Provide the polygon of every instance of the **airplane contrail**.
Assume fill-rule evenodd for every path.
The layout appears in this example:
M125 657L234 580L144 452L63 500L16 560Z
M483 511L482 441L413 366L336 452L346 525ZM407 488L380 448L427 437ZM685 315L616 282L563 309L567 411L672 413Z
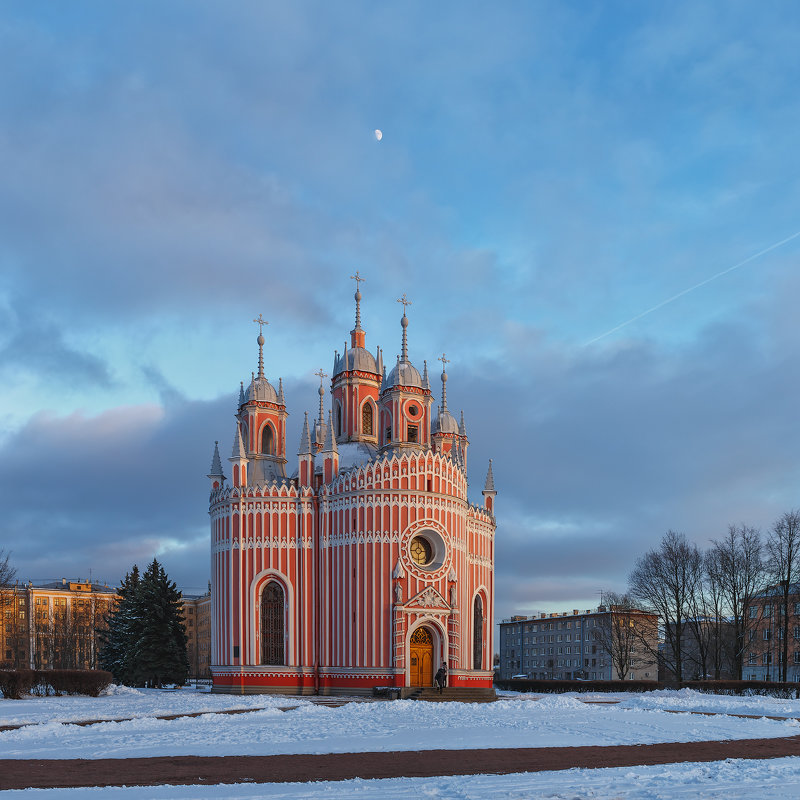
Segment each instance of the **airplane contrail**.
M615 332L671 303L685 295L719 278L730 272L739 268L800 236L800 230L784 239L750 256L742 261L719 272L682 291L601 334L585 342L583 346L588 346L610 335Z

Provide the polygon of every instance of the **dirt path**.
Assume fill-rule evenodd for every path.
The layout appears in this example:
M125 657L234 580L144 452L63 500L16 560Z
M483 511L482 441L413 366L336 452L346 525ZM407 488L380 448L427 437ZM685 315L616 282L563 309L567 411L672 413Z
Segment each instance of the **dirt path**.
M617 746L415 751L301 755L203 757L183 756L176 757L75 760L0 760L0 790L10 789L126 785L152 786L165 784L186 785L251 782L255 783L336 780L355 778L421 777L482 774L503 774L581 768L619 767L687 762L705 762L736 758L761 759L800 755L800 736L779 738Z

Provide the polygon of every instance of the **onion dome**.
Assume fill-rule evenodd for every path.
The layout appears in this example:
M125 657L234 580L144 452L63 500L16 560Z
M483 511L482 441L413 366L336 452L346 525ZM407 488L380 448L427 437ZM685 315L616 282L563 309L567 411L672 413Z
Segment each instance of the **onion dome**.
M388 374L384 381L386 388L392 388L396 386L411 386L423 389L423 379L419 372L411 363L408 358L407 331L409 322L406 313L406 307L412 303L404 296L397 301L404 305L404 313L401 319L402 335L401 355L397 359L397 363Z
M350 347L349 350L345 344L345 352L340 356L337 355L334 366L334 377L342 372L355 370L367 372L378 375L380 374L375 357L369 351L362 347Z

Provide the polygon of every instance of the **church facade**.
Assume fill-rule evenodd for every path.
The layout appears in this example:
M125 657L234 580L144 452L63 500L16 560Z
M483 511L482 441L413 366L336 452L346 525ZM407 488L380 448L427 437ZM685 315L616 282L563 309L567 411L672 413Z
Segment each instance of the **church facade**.
M467 494L468 439L463 414L458 421L447 407L447 360L442 356L441 401L435 409L426 362L421 373L409 359L406 298L401 321L402 353L387 373L381 349L369 353L361 323L361 279L356 272L356 316L348 347L335 355L330 387L331 409L324 415L324 374L320 369L319 414L312 424L306 415L296 458L288 459L286 437L287 408L281 380L277 389L264 377L263 334L258 335L258 371L240 391L228 480L216 445L210 471L212 662L214 692L276 692L311 694L371 693L376 687L430 686L440 665L447 666L449 687L483 689L492 687L494 578L495 490L490 461L481 505L470 503Z

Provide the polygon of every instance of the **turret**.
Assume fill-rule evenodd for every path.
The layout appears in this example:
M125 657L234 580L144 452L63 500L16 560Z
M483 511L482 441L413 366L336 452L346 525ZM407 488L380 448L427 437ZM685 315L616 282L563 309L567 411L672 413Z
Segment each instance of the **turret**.
M433 422L432 433L432 440L435 451L444 454L451 454L455 460L457 456L455 451L459 444L460 428L455 418L449 411L447 403L447 385L448 377L446 371L446 365L449 361L444 353L439 359L443 364L441 377L442 385L442 400L436 417ZM467 451L464 447L464 457Z
M359 284L365 280L357 271L351 278L356 281L357 288L354 296L356 305L355 327L350 333L350 348L345 341L343 355L335 354L332 381L332 421L335 438L339 443L352 442L365 442L375 445L378 441L378 404L382 366L382 356L379 348L375 357L365 347L366 334L361 325L360 303L362 298ZM319 441L323 441L324 432Z
M328 430L322 452L323 462L323 482L329 484L337 476L339 467L339 455L335 437L333 432L331 415L329 411Z
M403 304L404 310L401 320L402 335L401 352L393 369L383 378L380 398L381 418L380 432L382 449L426 449L430 448L431 434L430 411L432 403L432 395L423 378L408 358L407 331L409 323L406 312L407 306L412 304L405 295L397 301Z
M315 462L313 446L311 440L310 430L308 418L308 412L305 412L305 417L298 455L298 481L300 486L308 486L313 485Z
M233 473L233 486L242 486L247 485L247 467L248 461L245 450L241 432L241 424L237 421L231 456L228 460L231 461Z
M246 456L248 460L247 485L261 484L285 478L286 450L286 420L288 416L281 379L278 392L270 383L264 373L263 347L265 342L262 331L267 322L260 316L253 321L259 325L260 331L257 341L259 350L258 361L258 374L253 374L237 416L240 425Z
M218 441L216 441L214 451L212 457L212 462L210 472L207 476L210 480L212 490L221 488L226 477L223 475L221 461L218 446Z
M490 459L484 488L482 492L484 499L484 504L486 508L490 513L494 514L494 500L497 493L495 489L493 475L492 464L492 460Z

